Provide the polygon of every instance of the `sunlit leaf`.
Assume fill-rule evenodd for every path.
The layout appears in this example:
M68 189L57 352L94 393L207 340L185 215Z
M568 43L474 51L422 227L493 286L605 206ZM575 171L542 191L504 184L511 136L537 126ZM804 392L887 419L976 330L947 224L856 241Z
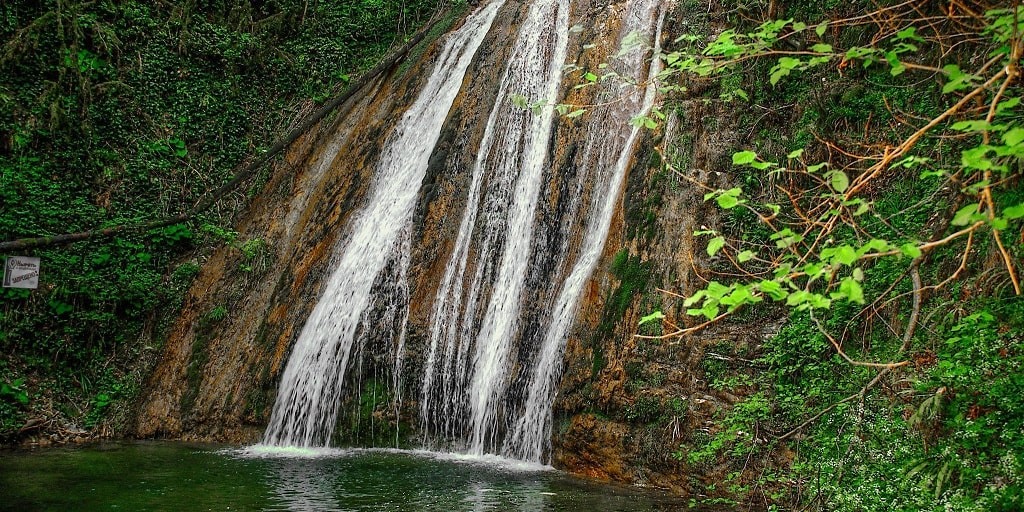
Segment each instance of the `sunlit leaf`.
M916 244L912 243L906 243L902 245L901 244L900 249L901 253L906 256L912 258L917 258L921 256L922 252Z
M732 160L734 165L743 165L748 164L755 161L757 157L756 153L751 151L742 151L732 154Z
M763 293L767 295L776 301L784 299L789 295L787 291L778 282L770 280L765 280L758 283L758 289Z
M1007 219L1016 219L1024 217L1024 202L1004 209L1001 216Z
M859 304L864 304L865 301L863 289L857 281L851 277L847 277L842 280L839 290L845 297L849 301Z
M848 176L843 171L837 170L830 171L830 183L833 189L840 193L844 192L848 189L850 182Z
M709 256L713 256L725 245L725 241L724 237L719 236L714 238L709 241L706 251Z
M979 204L971 204L964 207L957 211L950 223L954 226L964 226L970 223L973 215L979 210Z
M1002 139L1005 144L1009 146L1015 146L1021 143L1024 139L1024 128L1016 127L1002 134Z
M647 323L656 321L664 319L665 315L659 310L652 313L641 318L638 325L643 325Z

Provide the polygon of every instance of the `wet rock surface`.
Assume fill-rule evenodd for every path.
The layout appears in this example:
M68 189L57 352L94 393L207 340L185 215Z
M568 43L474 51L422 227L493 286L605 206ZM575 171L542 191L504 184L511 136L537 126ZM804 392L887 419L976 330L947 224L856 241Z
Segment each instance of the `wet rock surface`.
M710 264L693 232L718 222L713 209L705 208L702 189L661 167L664 156L697 181L720 187L729 184L729 151L740 137L734 115L717 102L684 101L660 132L644 132L628 168L628 177L596 270L583 287L581 302L567 341L555 403L550 460L558 468L596 478L665 488L694 495L729 469L689 466L680 452L697 436L713 433L720 408L739 398L710 388L708 369L720 365L746 366L775 323L716 326L693 336L658 339L636 337L665 333L649 324L638 330L639 318L658 309L676 326L694 325L683 315L682 298L659 288L683 295L700 286ZM384 136L413 100L438 48L429 45L423 60L375 85L342 115L303 137L276 168L269 183L238 221L240 239L261 238L268 248L262 265L244 271L241 251L226 246L204 262L138 408L136 436L243 443L258 442L267 424L281 374L294 342L319 295L347 221L363 200ZM434 150L419 190L408 274L408 317L400 375L394 375L395 339L369 336L350 358L335 439L353 445L409 446L423 443L419 399L436 292L453 250L478 148L509 48L503 41L523 19L521 6L512 2L503 8L467 75L474 85L457 97ZM583 137L599 123L584 117L555 120L536 217L545 235L523 257L532 259L524 299L523 339L536 339L558 287L548 276L566 272L578 256L585 226L580 220L591 214L594 180L588 179ZM612 59L626 2L594 2L574 3L567 59L586 71ZM583 73L566 72L563 80L564 102L583 105L608 100L589 89L573 90ZM527 379L528 368L516 366L509 377L514 389ZM538 348L525 342L512 348L524 361L532 357ZM489 263L471 252L468 271ZM666 17L677 24L687 15L676 8ZM514 407L526 398L512 395L504 407Z

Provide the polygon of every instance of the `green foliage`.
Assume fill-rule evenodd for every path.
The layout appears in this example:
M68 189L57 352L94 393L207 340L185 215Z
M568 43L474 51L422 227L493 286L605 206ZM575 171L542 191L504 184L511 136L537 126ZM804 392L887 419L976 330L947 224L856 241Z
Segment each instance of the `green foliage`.
M25 412L30 403L30 398L24 378L19 378L12 381L0 380L0 440L8 436L10 432L17 429L24 421Z
M734 472L729 489L740 496L757 490L795 508L838 510L1018 510L1024 497L1024 425L1020 270L1024 252L1018 235L1024 227L1024 193L1020 187L1024 149L1023 83L1019 80L1024 28L1020 6L976 13L971 41L950 50L950 39L962 36L928 24L929 7L911 12L885 3L866 14L859 2L826 6L819 2L792 2L778 9L794 18L749 23L749 18L711 38L681 35L674 50L665 54L664 91L678 94L702 78L721 78L720 88L705 95L735 104L746 123L777 117L732 152L732 185L708 187L704 200L723 210L724 223L694 233L705 240L711 276L702 290L689 290L684 304L695 325L726 321L744 309L789 310L788 321L778 334L766 342L754 363L764 371L738 373L716 357L701 360L710 387L747 397L723 411L716 424L681 446L677 456L698 469L747 464L766 451L790 458L769 480ZM795 15L820 14L829 21L800 22ZM886 20L876 27L857 22L874 16ZM792 493L774 493L767 485L783 486Z
M660 418L664 412L665 407L657 397L648 395L641 395L626 406L623 412L625 419L632 423L638 423L642 424L654 422Z
M241 165L282 134L298 112L340 90L352 75L375 64L391 44L428 18L436 5L431 1L365 0L361 2L307 2L296 0L269 2L74 2L14 0L0 7L0 38L5 42L0 64L0 240L10 240L152 221L185 211L206 192L226 182ZM134 385L97 390L81 383L106 382L104 368L126 370L146 359L141 356L175 308L200 266L194 262L179 264L187 253L228 242L239 251L238 270L255 276L271 264L269 249L264 239L237 240L238 234L223 227L230 222L231 211L246 199L238 194L222 199L223 209L191 224L177 224L149 232L31 252L42 259L41 285L38 290L4 290L0 295L0 350L8 384L23 379L46 391L29 406L61 411L60 422L96 425L122 401L130 400ZM23 408L0 401L0 437L16 431L24 420Z

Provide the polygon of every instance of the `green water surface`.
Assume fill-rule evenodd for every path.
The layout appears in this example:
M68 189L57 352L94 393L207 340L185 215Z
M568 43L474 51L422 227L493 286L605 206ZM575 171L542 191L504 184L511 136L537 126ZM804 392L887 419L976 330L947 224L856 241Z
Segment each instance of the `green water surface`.
M557 471L494 460L486 461L398 451L337 450L327 453L264 453L205 445L148 442L106 444L89 447L0 452L0 511L195 511L218 510L371 511L651 511L678 510L684 508L679 498L629 487L614 486L578 479Z

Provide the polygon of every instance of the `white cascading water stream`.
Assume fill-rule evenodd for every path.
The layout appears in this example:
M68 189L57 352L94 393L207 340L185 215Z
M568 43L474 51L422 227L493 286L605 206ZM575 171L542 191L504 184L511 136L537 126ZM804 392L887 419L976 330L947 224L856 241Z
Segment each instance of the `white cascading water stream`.
M567 185L571 198L561 200L570 217L553 230L537 219L547 180L553 178L547 160L556 112L551 104L528 109L516 105L515 98L550 101L558 96L569 39L569 0L532 0L504 61L508 63L481 137L459 231L434 298L419 398L422 433L429 448L457 449L478 455L490 453L541 463L550 451L552 404L561 373L564 348L585 286L600 260L641 130L628 124L633 116L649 114L657 93L652 79L661 70L657 46L664 14L661 0L630 0L626 5L619 43L652 37L655 47L653 63L646 47L620 52L615 61L623 77L647 85L629 92L612 85L604 93L624 96L592 112L580 144L579 171ZM264 445L317 447L330 445L349 359L373 335L393 341L392 406L396 417L400 416L409 294L407 279L414 212L429 158L474 56L504 2L500 0L481 8L447 39L425 86L384 143L364 205L353 216L333 260L334 270L325 283L324 292L299 335L282 377ZM541 292L530 289L538 278L552 284ZM526 296L536 297L533 311L523 305ZM546 308L544 319L535 319L537 304ZM545 245L556 238L560 248Z
M581 164L597 173L591 208L579 256L567 277L562 281L561 288L550 309L550 320L530 376L525 405L503 447L503 453L518 459L542 463L551 439L552 405L562 368L562 359L569 330L575 319L584 287L595 269L603 251L616 207L619 203L624 182L641 129L628 123L632 116L647 116L654 105L657 89L654 79L662 69L658 47L664 15L661 0L636 0L628 4L621 33L622 54L618 60L624 70L619 74L637 83L647 82L643 90L636 90L606 111L591 113L591 122ZM652 40L654 49L652 59L645 44L628 46L627 38L637 41ZM635 38L646 32L648 37Z
M420 184L424 178L430 154L436 144L444 121L461 87L468 67L501 6L501 2L493 2L469 17L461 28L448 36L436 65L417 99L402 117L385 143L364 207L352 218L346 237L335 257L335 269L325 284L324 291L299 335L282 376L272 416L263 440L264 445L317 447L328 446L337 418L341 385L351 349L364 313L370 305L373 284L390 260L407 261L399 252L408 247L401 239L411 222Z
M472 454L494 453L500 445L501 405L513 364L510 353L517 330L537 207L555 112L551 105L529 110L516 106L512 98L545 99L555 98L560 84L568 37L568 0L535 0L530 6L507 61L495 103L490 113L475 164L466 208L456 242L435 299L430 340L421 391L421 420L427 439L439 437L449 442L467 442L462 448ZM471 253L477 258L471 266Z

